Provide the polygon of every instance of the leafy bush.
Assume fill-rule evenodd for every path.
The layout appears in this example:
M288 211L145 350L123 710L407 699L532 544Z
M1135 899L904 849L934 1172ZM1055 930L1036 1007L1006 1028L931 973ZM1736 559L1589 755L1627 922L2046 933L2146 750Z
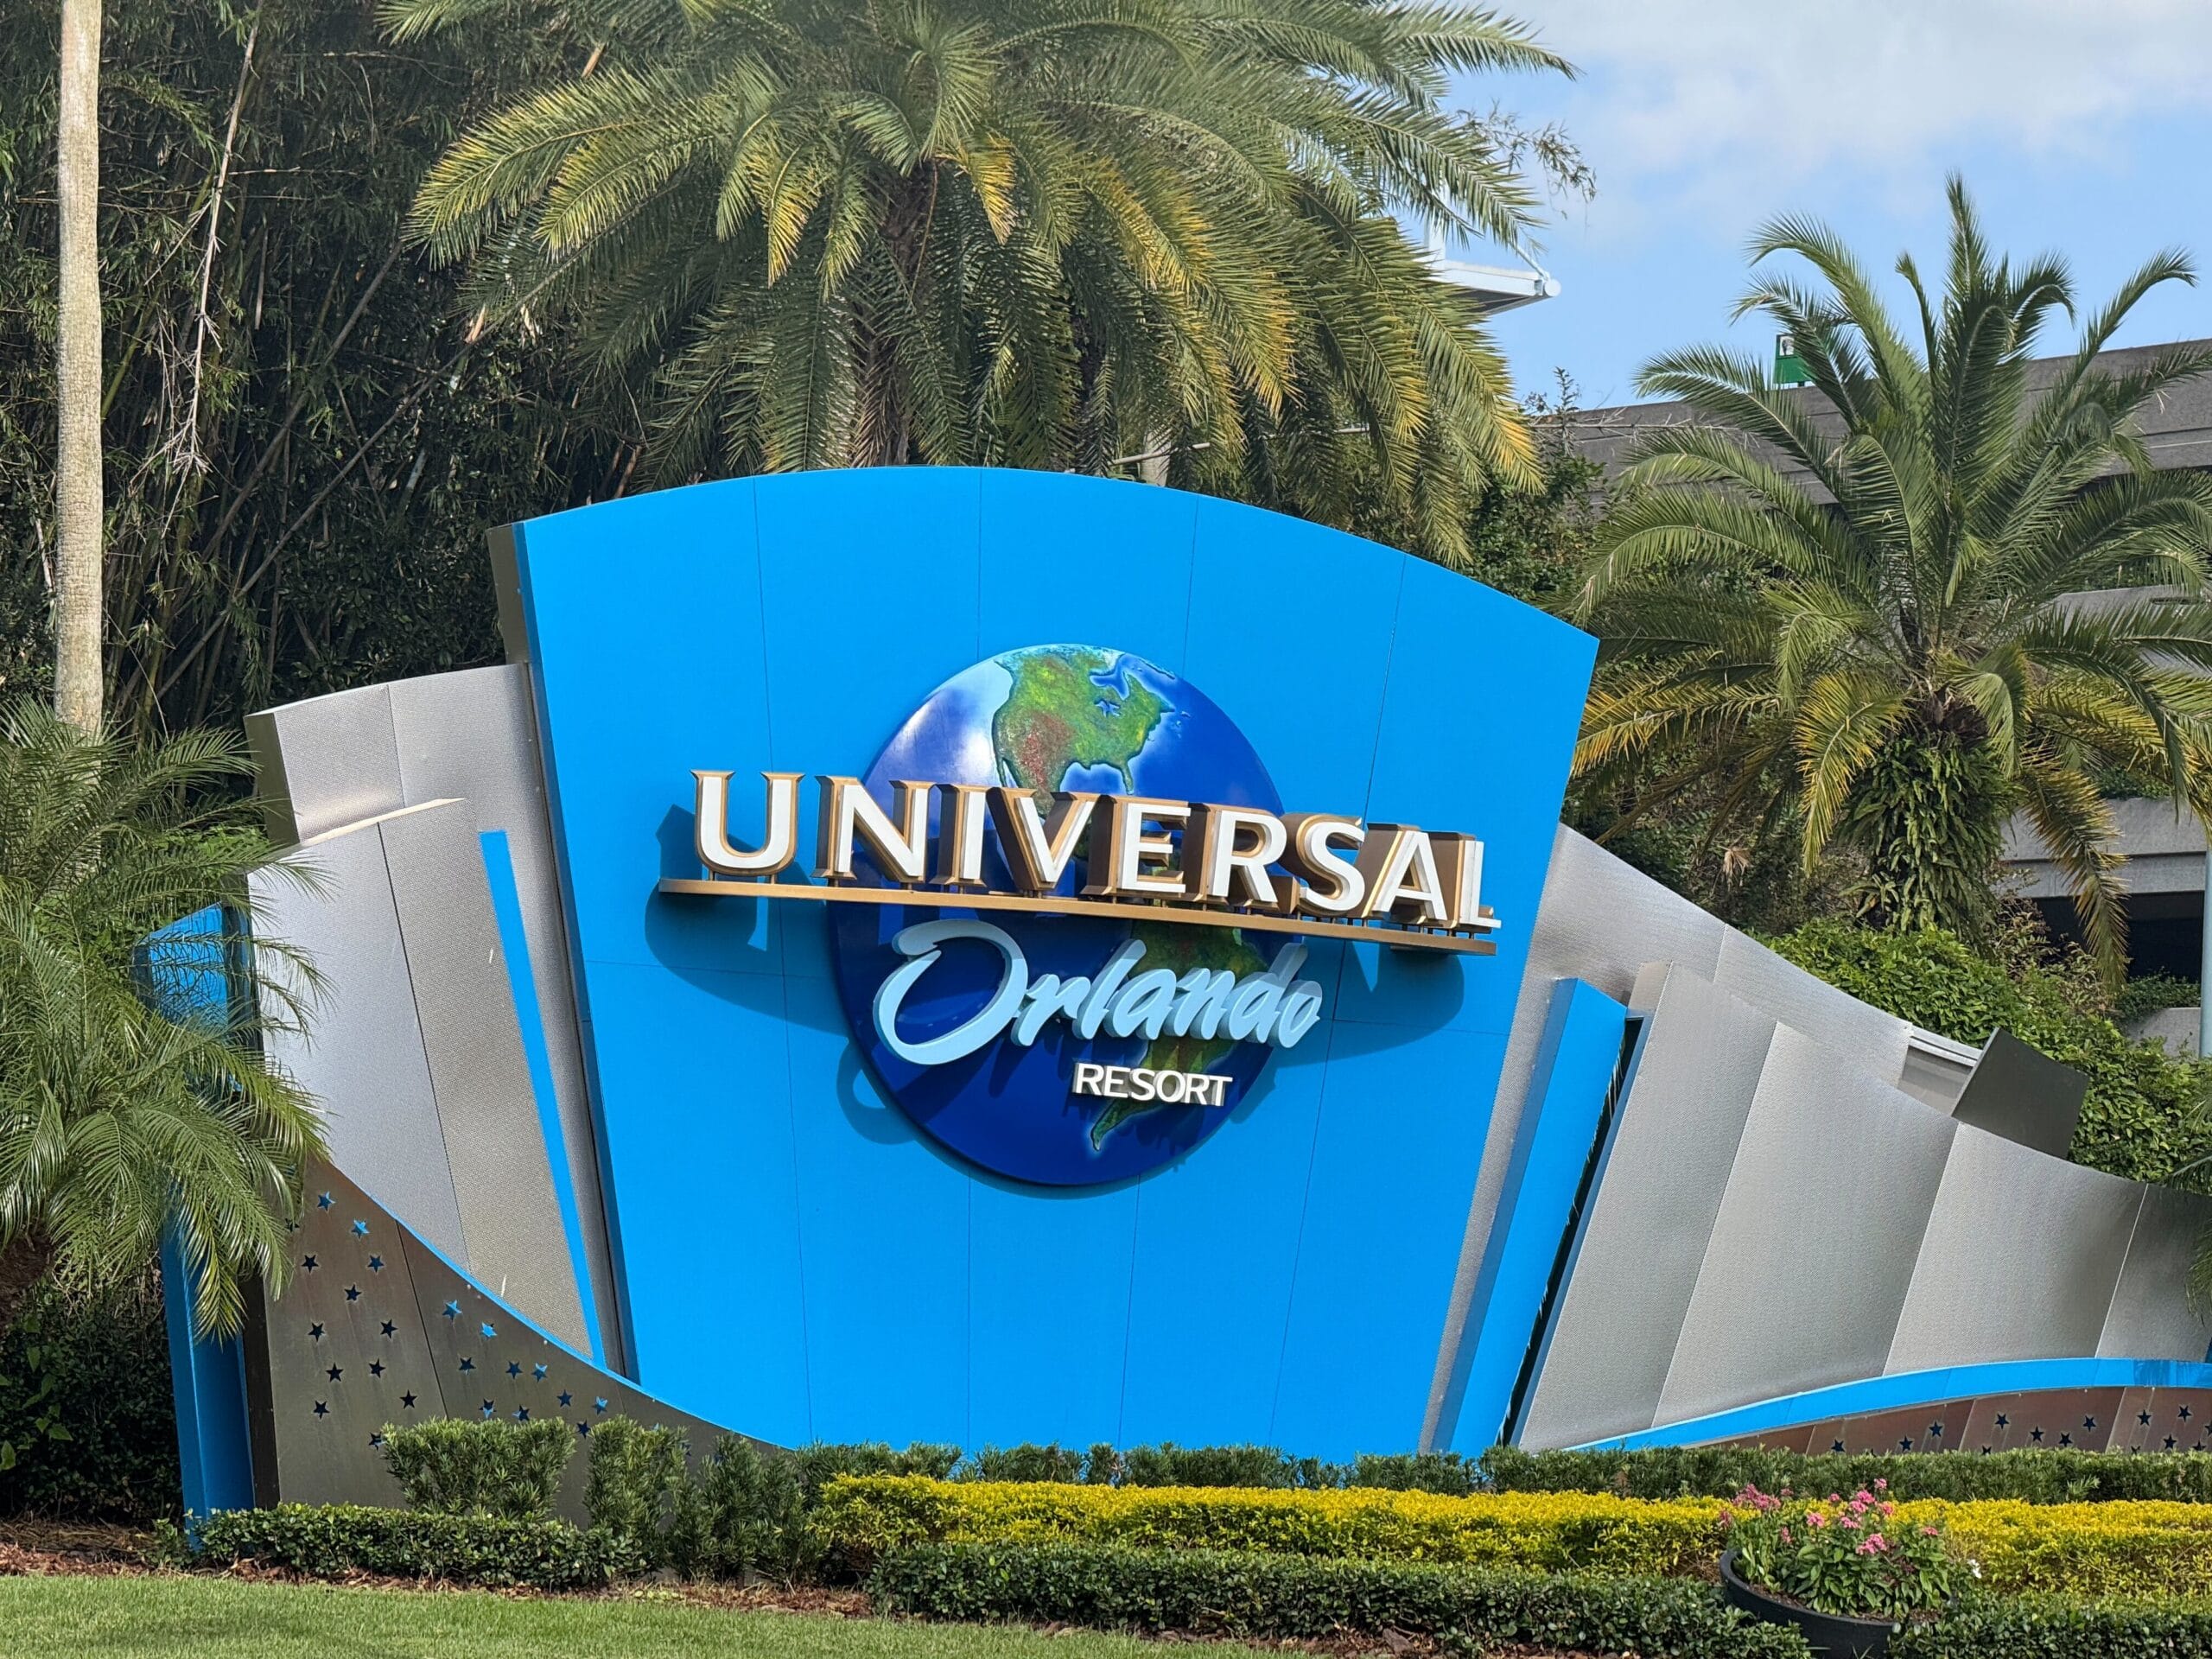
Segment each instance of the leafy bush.
M1747 1486L1733 1503L1728 1541L1736 1553L1736 1570L1746 1582L1819 1612L1852 1618L1882 1618L1895 1622L1941 1608L1956 1593L1962 1573L1945 1540L1941 1519L1905 1522L1893 1503L1864 1488L1848 1497L1791 1503Z
M748 1440L726 1434L706 1465L680 1489L668 1553L670 1564L687 1577L741 1578L757 1573L790 1581L806 1562L807 1545L801 1481L795 1459L777 1451L763 1452Z
M550 1517L575 1439L565 1423L555 1418L521 1423L501 1419L478 1421L447 1418L384 1429L385 1459L412 1509L430 1513L488 1515L517 1522Z
M2212 1120L2198 1110L2212 1077L2212 1063L2171 1058L2156 1042L2131 1040L2104 1014L2092 980L2082 972L2038 965L2022 957L2005 963L1992 960L1940 929L1891 934L1821 920L1770 943L1785 957L1861 1000L1955 1039L1981 1045L1999 1026L2051 1058L2083 1073L2090 1083L2070 1154L2076 1162L2136 1179L2158 1182L2212 1152Z
M359 1573L455 1583L563 1591L597 1586L638 1571L642 1563L623 1541L602 1530L584 1531L559 1521L514 1521L481 1514L438 1514L365 1507L285 1504L272 1509L217 1512L200 1524L198 1538L201 1560L253 1561L315 1577L335 1578Z
M969 1478L997 1482L1077 1482L1084 1479L1087 1460L1084 1453L1054 1444L1024 1443L1004 1449L987 1444L960 1472Z
M2088 1504L2033 1505L2014 1500L1950 1505L1934 1501L1902 1506L1898 1518L1909 1523L1948 1522L1952 1541L1975 1564L1985 1589L2005 1593L2039 1592L2093 1597L2202 1597L2212 1594L2212 1505L2124 1501Z
M86 1299L71 1297L47 1284L29 1292L0 1341L0 1514L34 1513L52 1519L146 1525L181 1512L177 1446L164 1316L158 1280Z
M2212 1605L2201 1601L2139 1602L1980 1596L1968 1598L1939 1621L1911 1625L1894 1637L1887 1651L1892 1659L2212 1659Z
M1662 1580L1316 1559L1255 1553L1124 1548L1056 1542L929 1544L893 1551L877 1563L868 1586L880 1610L960 1620L1020 1620L1251 1638L1319 1638L1343 1632L1433 1634L1462 1652L1508 1644L1611 1654L1695 1655L1700 1659L1800 1659L1808 1651L1795 1630L1751 1622L1723 1605L1709 1586Z
M1313 1459L1294 1459L1276 1447L1251 1445L1188 1448L1166 1442L1128 1449L1120 1455L1117 1484L1139 1487L1186 1487L1285 1489L1342 1485L1341 1472Z
M898 1452L884 1442L817 1443L799 1448L796 1454L805 1502L810 1509L823 1487L841 1475L917 1475L936 1479L949 1478L963 1459L963 1448L954 1445L916 1442Z
M693 1524L696 1512L681 1497L687 1486L687 1445L677 1431L660 1427L649 1428L626 1417L614 1416L598 1422L591 1435L585 1506L594 1531L606 1533L652 1566L661 1565L670 1551L670 1529L680 1520ZM681 1548L697 1548L695 1541L686 1539Z
M1457 1498L1416 1492L1116 1487L932 1481L913 1477L842 1478L825 1488L810 1524L825 1553L845 1566L861 1570L887 1551L924 1542L991 1542L1054 1539L1094 1544L1257 1551L1363 1559L1503 1563L1556 1570L1580 1567L1667 1575L1702 1569L1718 1554L1725 1505L1710 1498L1644 1503L1593 1494L1484 1495Z
M1454 1452L1433 1452L1390 1455L1362 1454L1356 1459L1344 1484L1353 1487L1426 1491L1451 1496L1465 1496L1484 1489L1484 1470L1480 1460L1467 1459Z
M1497 1491L1599 1491L1643 1498L1723 1496L1750 1484L1771 1491L1824 1492L1874 1489L1881 1480L1893 1499L2016 1499L2039 1503L2157 1499L2212 1503L2212 1454L2101 1452L2070 1449L2029 1449L1983 1455L1957 1452L1885 1455L1815 1455L1759 1447L1661 1447L1635 1450L1529 1452L1498 1446L1480 1459L1480 1480Z

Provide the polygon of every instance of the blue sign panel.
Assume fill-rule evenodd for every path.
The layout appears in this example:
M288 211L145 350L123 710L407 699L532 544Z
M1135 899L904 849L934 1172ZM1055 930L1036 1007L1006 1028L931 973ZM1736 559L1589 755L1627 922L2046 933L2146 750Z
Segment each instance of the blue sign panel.
M773 1440L1277 1441L1324 1455L1413 1446L1436 1391L1440 1342L1594 646L1585 635L1460 575L1372 543L1259 511L1154 487L1050 474L907 467L733 481L599 505L518 527L517 559L629 1353L641 1385L685 1409Z

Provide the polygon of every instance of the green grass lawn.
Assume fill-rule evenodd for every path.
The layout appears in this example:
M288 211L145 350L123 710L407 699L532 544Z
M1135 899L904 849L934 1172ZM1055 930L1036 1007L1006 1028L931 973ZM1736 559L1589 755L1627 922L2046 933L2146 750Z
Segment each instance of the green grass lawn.
M1163 1649L1134 1639L1088 1633L1054 1637L1014 1628L925 1624L813 1615L723 1611L673 1599L588 1600L512 1599L480 1592L415 1592L172 1577L20 1577L0 1579L0 1656L54 1659L81 1655L143 1659L188 1655L225 1659L1158 1659Z

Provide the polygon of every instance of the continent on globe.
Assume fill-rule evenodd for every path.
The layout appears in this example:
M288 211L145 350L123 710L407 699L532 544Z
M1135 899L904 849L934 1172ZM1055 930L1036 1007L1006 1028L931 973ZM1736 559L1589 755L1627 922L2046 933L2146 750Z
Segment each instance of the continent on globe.
M1042 647L1026 650L1002 657L1013 685L993 718L993 747L1014 784L1031 791L1055 791L1073 766L1109 766L1119 773L1125 787L1135 790L1132 766L1168 710L1167 702L1129 669L1125 656L1084 647Z
M1145 944L1147 966L1167 969L1179 976L1194 969L1223 970L1238 977L1263 971L1268 963L1236 929L1198 929L1140 921L1132 927L1132 936ZM1149 1069L1199 1073L1206 1072L1236 1049L1236 1041L1223 1035L1205 1039L1194 1031L1179 1036L1166 1032L1147 1043L1143 1057L1135 1064ZM1153 1111L1185 1109L1177 1104L1109 1097L1090 1128L1092 1147L1100 1147L1110 1133L1133 1117Z

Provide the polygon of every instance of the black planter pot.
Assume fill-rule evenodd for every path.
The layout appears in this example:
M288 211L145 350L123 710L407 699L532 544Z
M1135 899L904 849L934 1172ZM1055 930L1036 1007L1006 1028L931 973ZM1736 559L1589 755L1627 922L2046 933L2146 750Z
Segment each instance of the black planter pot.
M1731 1548L1720 1559L1719 1570L1724 1599L1760 1620L1796 1626L1815 1654L1830 1656L1830 1659L1865 1659L1885 1652L1893 1628L1890 1621L1823 1614L1777 1598L1745 1582L1735 1571L1736 1550Z

